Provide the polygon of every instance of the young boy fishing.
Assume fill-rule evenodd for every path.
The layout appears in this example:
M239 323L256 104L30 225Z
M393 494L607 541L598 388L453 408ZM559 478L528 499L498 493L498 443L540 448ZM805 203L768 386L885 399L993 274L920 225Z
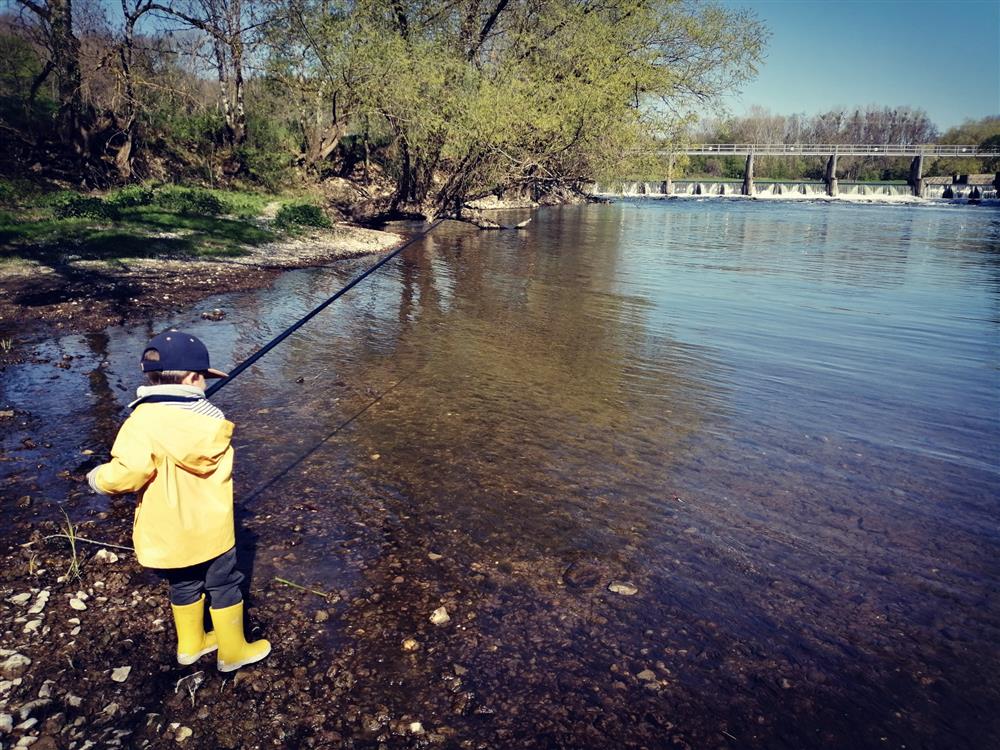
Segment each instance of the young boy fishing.
M268 640L245 641L243 626L242 575L236 568L232 473L234 451L230 443L234 426L205 396L206 378L226 377L225 373L211 369L206 345L192 335L171 329L150 340L139 361L150 385L139 387L131 416L123 423L111 451L112 460L93 469L86 477L92 489L101 494L139 493L133 529L133 541L139 564L154 569L169 582L170 598L177 635L177 661L184 666L217 649L217 668L224 673L264 659L272 650ZM207 590L214 631L204 632L204 609Z

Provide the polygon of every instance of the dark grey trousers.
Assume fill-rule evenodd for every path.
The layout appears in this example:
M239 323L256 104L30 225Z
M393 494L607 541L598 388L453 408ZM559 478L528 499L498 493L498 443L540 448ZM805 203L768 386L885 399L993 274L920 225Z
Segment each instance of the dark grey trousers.
M211 608L219 609L229 607L242 601L241 585L244 577L236 568L236 548L234 547L217 557L196 565L174 569L160 569L156 572L169 582L171 603L180 606L191 604L198 601L203 592L207 592Z

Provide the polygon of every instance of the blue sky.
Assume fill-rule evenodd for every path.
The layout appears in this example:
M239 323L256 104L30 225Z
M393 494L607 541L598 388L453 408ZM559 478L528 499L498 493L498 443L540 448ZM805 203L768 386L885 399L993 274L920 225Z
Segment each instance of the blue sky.
M837 106L869 105L908 106L924 109L942 131L967 119L1000 114L1000 0L868 0L724 0L724 5L751 9L772 32L766 59L756 80L744 87L740 96L727 98L728 110L739 115L755 103L781 115L799 112L811 114Z

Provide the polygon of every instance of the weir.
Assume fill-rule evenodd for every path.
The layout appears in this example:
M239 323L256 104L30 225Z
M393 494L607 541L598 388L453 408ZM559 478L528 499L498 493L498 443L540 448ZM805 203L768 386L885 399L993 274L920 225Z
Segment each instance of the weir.
M1000 158L1000 147L984 148L973 145L905 144L694 144L656 151L658 155L668 157L667 173L662 194L673 195L672 169L675 155L720 156L746 156L746 162L741 190L742 195L755 195L753 168L755 156L822 156L827 158L824 180L827 195L833 197L839 194L838 178L836 174L838 157L862 156L869 157L912 157L907 183L913 196L924 197L926 192L923 170L925 157ZM1000 173L991 187L1000 190Z

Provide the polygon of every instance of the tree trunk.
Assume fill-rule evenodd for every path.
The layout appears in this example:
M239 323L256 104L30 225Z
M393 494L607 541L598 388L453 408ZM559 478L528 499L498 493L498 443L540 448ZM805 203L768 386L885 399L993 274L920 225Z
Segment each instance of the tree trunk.
M58 129L60 139L65 143L71 145L78 156L84 156L85 140L82 136L81 121L83 108L81 97L81 78L79 60L79 43L72 31L72 7L71 0L50 0L49 6L53 64L57 77L59 98Z

